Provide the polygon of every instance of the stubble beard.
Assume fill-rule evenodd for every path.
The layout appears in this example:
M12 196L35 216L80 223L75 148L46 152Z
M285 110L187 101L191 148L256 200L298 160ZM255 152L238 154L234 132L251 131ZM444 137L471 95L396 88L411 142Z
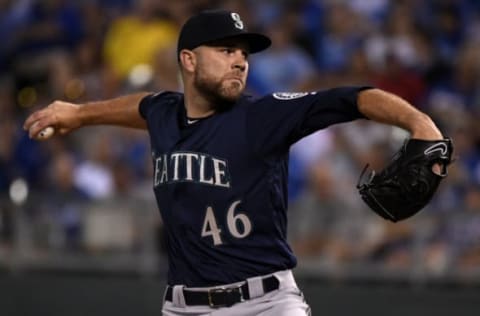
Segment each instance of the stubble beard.
M193 83L195 87L211 104L214 109L219 111L228 109L230 107L239 99L244 89L242 84L234 80L230 80L226 81L221 79L219 80L213 80L200 75L198 71L194 77L194 81Z

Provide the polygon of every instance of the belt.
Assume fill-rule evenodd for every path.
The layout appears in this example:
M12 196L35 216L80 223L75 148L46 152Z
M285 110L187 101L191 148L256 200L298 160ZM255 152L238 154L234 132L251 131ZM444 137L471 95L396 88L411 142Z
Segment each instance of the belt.
M250 295L247 281L241 285L225 288L220 287L207 290L193 290L183 289L183 293L186 305L204 305L212 307L229 307L237 303L250 299ZM263 294L271 292L279 288L279 281L274 275L262 279L263 289ZM172 301L172 295L173 289L171 286L167 286L165 296L165 300Z

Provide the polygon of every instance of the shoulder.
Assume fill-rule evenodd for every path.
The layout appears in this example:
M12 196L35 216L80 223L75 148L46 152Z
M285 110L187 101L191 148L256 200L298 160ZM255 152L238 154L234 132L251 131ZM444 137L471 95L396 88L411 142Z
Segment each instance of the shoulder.
M275 100L272 94L269 94L261 96L256 96L245 94L244 93L237 103L239 105L248 107L253 105L254 106L259 104L270 103Z
M169 104L177 103L181 102L183 99L183 93L171 91L160 91L162 92L153 93L146 96L145 99L147 99L152 102L165 103L171 103Z
M304 102L314 97L317 92L276 92L268 94L261 96L245 96L242 103L249 105L253 105L253 107L274 107L285 104Z
M163 106L175 107L183 104L183 93L176 92L170 91L160 91L162 92L153 93L148 95L143 98L141 102L141 106L148 107L153 107L157 108Z
M176 92L170 91L160 91L162 92L153 93L146 96L142 99L139 106L141 115L145 118L149 116L154 113L158 113L159 110L164 111L160 109L174 109L179 107L183 105L183 93Z

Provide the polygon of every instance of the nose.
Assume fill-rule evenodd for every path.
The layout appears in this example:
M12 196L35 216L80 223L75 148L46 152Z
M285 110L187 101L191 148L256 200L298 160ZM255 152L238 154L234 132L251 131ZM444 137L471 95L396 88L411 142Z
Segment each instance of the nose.
M238 49L235 52L235 59L232 67L233 69L237 69L243 72L246 70L247 66L247 60L242 50Z
M238 63L234 64L234 68L233 66L234 69L238 69L242 72L244 72L246 69L246 62L242 62L244 63Z

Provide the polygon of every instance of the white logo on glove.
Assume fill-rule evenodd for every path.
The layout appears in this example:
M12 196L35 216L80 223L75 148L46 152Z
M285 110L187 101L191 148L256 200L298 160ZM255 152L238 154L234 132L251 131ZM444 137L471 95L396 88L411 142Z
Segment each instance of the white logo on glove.
M424 152L425 155L428 155L434 152L439 151L440 151L442 155L446 155L448 151L448 148L446 144L444 143L438 143L436 144L435 144L426 149Z

